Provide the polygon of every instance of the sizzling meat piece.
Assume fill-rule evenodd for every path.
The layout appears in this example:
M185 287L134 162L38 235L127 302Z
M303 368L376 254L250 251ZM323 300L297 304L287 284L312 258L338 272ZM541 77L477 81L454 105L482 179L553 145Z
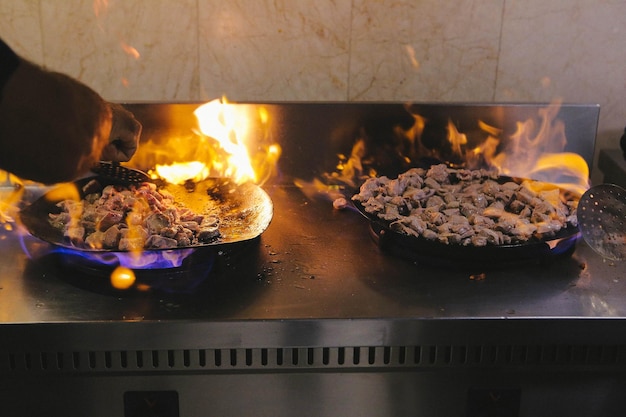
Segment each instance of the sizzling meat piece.
M219 237L219 218L214 215L204 215L195 213L188 208L176 203L170 194L149 183L144 183L137 186L124 187L108 185L99 192L86 195L82 201L64 200L57 204L63 210L58 214L50 214L50 224L61 231L76 246L97 249L110 249L123 251L149 249L160 249L190 246L211 242Z
M560 230L569 226L578 226L575 211L578 199L565 199L561 190L553 185L537 181L527 180L520 183L513 181L505 181L495 173L482 170L450 169L444 163L427 169L413 168L399 175L397 179L390 179L384 176L366 180L352 200L359 201L367 212L387 222L392 230L409 235L450 244L481 246L511 244L552 237Z

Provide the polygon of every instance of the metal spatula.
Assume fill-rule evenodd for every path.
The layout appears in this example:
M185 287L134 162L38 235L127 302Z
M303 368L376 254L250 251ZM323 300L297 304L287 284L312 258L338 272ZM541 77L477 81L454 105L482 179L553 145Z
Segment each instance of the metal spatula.
M99 164L92 168L92 171L102 177L119 184L129 185L130 184L139 184L145 182L153 182L152 178L147 174L140 170L122 166L118 163L112 162L105 162L101 161Z
M615 260L626 260L626 190L616 185L608 184L602 184L591 188L584 193L579 202L577 210L577 214L579 225L583 238L589 246L606 259Z

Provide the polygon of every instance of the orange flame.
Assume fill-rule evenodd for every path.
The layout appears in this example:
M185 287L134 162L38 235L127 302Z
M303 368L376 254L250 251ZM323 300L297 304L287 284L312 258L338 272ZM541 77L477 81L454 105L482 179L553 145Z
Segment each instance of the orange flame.
M0 175L6 177L4 181L0 182L0 225L9 231L14 229L11 224L14 222L18 211L17 205L22 197L24 188L17 178L5 171L0 171Z
M426 130L427 119L407 108L415 122L409 129L398 126L394 129L399 139L391 150L365 137L354 142L350 158L340 155L336 171L323 174L324 181L315 180L312 184L298 179L295 184L308 196L319 195L332 198L336 197L337 188L346 187L349 191L366 178L378 175L375 168L377 160L385 161L387 168L396 169L400 166L409 168L432 159L460 167L496 170L502 175L539 181L553 188L557 186L580 196L590 187L589 168L583 157L577 154L564 151L567 143L564 122L557 118L562 104L558 101L539 109L537 115L516 124L517 130L509 137L502 137L504 130L477 119L478 128L487 134L481 142L470 145L470 139L449 118L446 129L448 135L444 139L450 147L426 145L425 139L433 139Z
M248 180L256 181L256 177L246 145L239 139L246 136L248 125L247 119L239 116L235 108L220 100L216 99L205 104L196 109L194 113L198 120L200 132L205 135L217 141L221 147L228 155L225 161L212 161L214 165L228 177L234 178L237 182L244 182Z
M541 181L549 182L582 195L589 186L589 169L587 163L580 155L563 151L567 142L564 123L556 117L560 108L560 103L554 103L539 110L540 125L536 128L534 120L530 119L524 122L518 122L516 131L510 138L502 152L495 154L495 148L500 142L491 137L487 140L483 155L488 163L497 168L501 174L520 177L525 177Z
M560 102L556 102L538 110L538 121L532 118L516 122L516 131L506 140L500 137L502 130L479 120L478 127L489 135L480 145L466 150L467 140L466 135L458 131L452 122L448 122L448 141L451 146L453 155L464 161L469 168L482 168L485 164L492 169L497 169L499 173L506 176L527 178L551 183L580 195L589 187L589 167L580 155L564 151L567 142L564 122L556 117L560 109ZM418 115L415 120L419 121Z
M224 100L216 99L197 107L194 112L198 125L189 135L171 137L165 142L154 143L150 141L143 143L132 161L147 170L154 179L162 178L171 183L182 184L188 181L197 182L209 177L229 178L238 183L249 181L262 185L277 174L277 165L282 151L280 146L272 141L267 132L269 115L265 107L253 107L228 104Z
M448 138L452 146L452 150L454 154L459 155L463 153L461 149L463 145L467 144L467 136L459 131L458 130L451 120L449 120L447 129L448 131Z
M203 163L199 161L192 161L190 162L182 162L165 165L157 165L153 174L153 177L166 179L169 183L176 184L183 184L188 181L200 181L208 177L209 175L208 167Z

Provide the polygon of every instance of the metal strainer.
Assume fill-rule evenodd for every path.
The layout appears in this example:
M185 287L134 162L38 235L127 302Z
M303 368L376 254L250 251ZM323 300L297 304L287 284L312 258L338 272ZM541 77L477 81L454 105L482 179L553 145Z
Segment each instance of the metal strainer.
M92 172L113 182L124 185L137 184L145 182L151 182L153 181L148 174L140 170L122 166L118 163L112 162L105 162L101 161L96 166L92 168Z
M610 184L602 184L591 188L584 193L579 202L577 210L577 216L582 236L588 245L604 258L612 260L626 260L626 190L616 185Z

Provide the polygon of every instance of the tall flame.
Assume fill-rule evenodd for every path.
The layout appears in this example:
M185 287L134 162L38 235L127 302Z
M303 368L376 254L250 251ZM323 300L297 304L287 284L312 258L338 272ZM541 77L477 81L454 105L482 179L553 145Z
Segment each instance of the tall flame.
M215 99L200 106L194 110L198 125L189 136L171 137L164 143L154 143L150 141L143 143L134 159L140 165L155 167L150 173L154 179L161 178L171 183L182 184L188 181L198 182L208 177L216 177L229 178L238 183L249 181L262 185L277 174L277 164L282 152L280 146L273 142L268 130L269 114L264 106L244 106L226 103L225 99Z
M448 138L452 146L452 152L456 154L462 154L461 149L463 145L467 144L467 136L459 131L458 130L451 120L449 120L447 129L448 131Z
M214 165L223 172L226 177L230 177L239 182L244 182L248 180L255 181L256 177L246 145L239 139L245 137L248 126L246 118L239 117L234 107L229 105L221 100L217 99L205 104L196 109L194 113L198 120L200 132L205 135L217 141L221 147L228 155L225 161L211 161Z
M582 194L589 186L589 169L585 160L578 154L563 151L567 142L564 122L556 117L560 108L560 103L554 103L539 110L538 114L540 121L537 128L533 119L516 123L516 131L512 134L503 151L495 154L494 148L499 142L492 139L488 146L489 152L484 154L486 161L497 168L503 175L526 177L542 181L550 182L577 193Z
M564 122L558 118L561 107L561 101L556 101L543 108L539 108L537 114L515 124L515 133L504 136L505 128L492 126L480 120L476 121L478 129L483 133L477 135L475 129L464 133L449 118L446 126L441 126L436 119L433 123L407 106L407 110L413 118L414 123L411 127L397 126L393 129L397 136L392 147L365 134L354 142L350 159L340 154L336 171L323 174L324 181L307 182L298 179L296 183L307 196L319 195L335 199L337 187L352 190L368 177L379 175L378 170L384 175L437 161L460 167L494 170L504 176L531 179L567 190L576 195L581 195L590 187L589 168L582 156L565 150L567 142ZM441 127L445 128L445 136L440 137Z

